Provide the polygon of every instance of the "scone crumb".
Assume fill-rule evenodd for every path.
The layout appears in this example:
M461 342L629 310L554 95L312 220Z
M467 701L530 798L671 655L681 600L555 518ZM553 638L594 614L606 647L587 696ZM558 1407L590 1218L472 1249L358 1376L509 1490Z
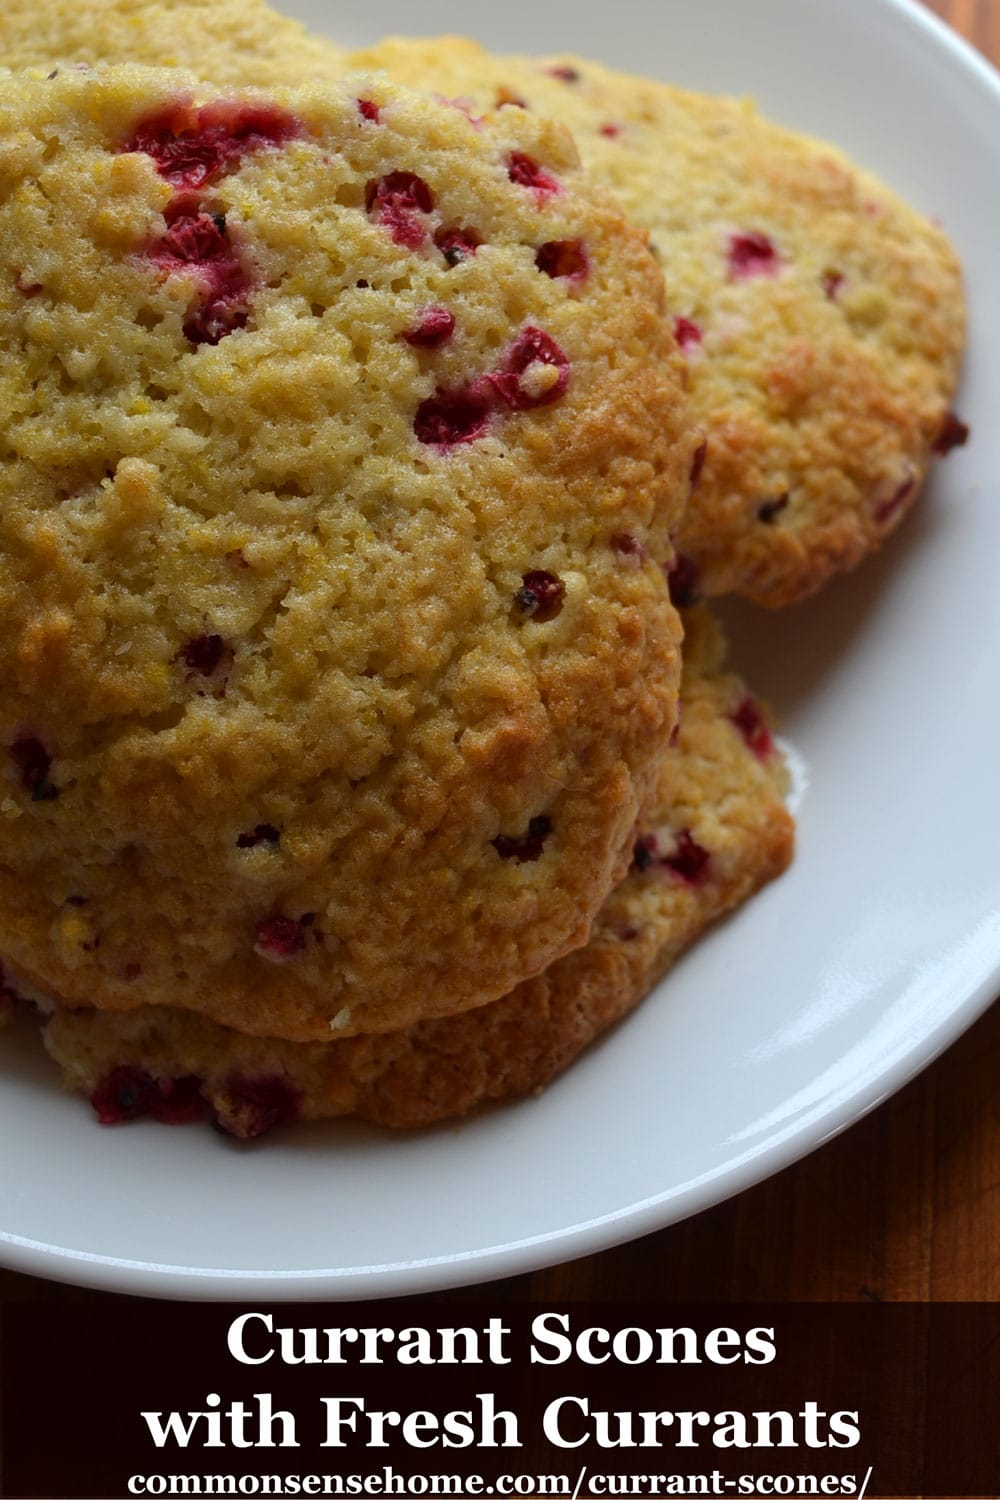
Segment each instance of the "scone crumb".
M73 910L60 915L53 925L53 937L65 960L71 964L77 956L93 951L98 941L93 925L88 918Z
M562 377L559 369L555 365L543 363L539 360L531 363L519 378L519 383L522 390L532 401L541 404L543 398L559 384Z

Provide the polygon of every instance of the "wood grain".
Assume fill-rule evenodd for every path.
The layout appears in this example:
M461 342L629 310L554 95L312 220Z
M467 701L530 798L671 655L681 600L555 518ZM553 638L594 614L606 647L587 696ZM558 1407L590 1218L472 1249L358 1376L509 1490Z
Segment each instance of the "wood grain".
M780 1175L691 1220L622 1247L530 1275L451 1293L449 1300L464 1301L499 1297L518 1301L599 1300L999 1300L1000 1291L1000 1003L928 1071L854 1128ZM930 7L995 62L1000 64L1000 0L929 0ZM100 1295L0 1271L0 1300L96 1298Z
M927 6L945 20L957 31L1000 66L1000 4L995 0L926 0Z

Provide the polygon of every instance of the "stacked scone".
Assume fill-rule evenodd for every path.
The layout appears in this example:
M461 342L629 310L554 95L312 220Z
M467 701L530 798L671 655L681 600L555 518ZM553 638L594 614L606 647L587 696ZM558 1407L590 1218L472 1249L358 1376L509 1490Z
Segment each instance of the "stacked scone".
M0 710L0 946L8 995L28 995L46 1012L46 1046L103 1119L213 1117L243 1138L290 1119L354 1113L391 1125L417 1125L539 1087L636 1002L705 925L785 868L793 844L781 763L762 706L724 666L720 633L693 597L735 589L770 604L797 599L879 542L912 499L932 453L964 435L949 410L963 334L958 271L945 237L828 149L775 130L745 111L565 60L492 59L468 43L393 43L352 60L260 6L242 5L232 36L223 4L105 3L83 37L70 7L52 3L44 23L17 2L0 20L0 300L5 453L0 471L0 653L9 686Z

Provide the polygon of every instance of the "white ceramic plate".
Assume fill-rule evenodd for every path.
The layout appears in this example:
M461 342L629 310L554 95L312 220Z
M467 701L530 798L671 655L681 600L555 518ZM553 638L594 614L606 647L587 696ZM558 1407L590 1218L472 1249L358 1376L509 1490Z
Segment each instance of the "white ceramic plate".
M390 31L463 29L504 50L573 50L704 90L754 94L772 117L837 141L949 227L966 260L973 340L959 410L973 424L974 442L948 459L901 538L857 575L790 615L737 614L740 665L775 704L809 774L794 869L691 953L641 1011L540 1097L464 1124L399 1139L353 1125L291 1130L247 1150L202 1129L97 1128L81 1101L63 1096L32 1035L6 1041L0 1112L0 1260L24 1271L134 1292L195 1297L353 1297L426 1290L508 1274L585 1254L655 1229L746 1187L824 1141L901 1085L970 1023L1000 989L1000 858L997 851L1000 724L1000 275L1000 78L908 0L616 0L613 11L593 0L467 0L459 14L448 0L373 0L368 6L288 0L288 9L350 44Z

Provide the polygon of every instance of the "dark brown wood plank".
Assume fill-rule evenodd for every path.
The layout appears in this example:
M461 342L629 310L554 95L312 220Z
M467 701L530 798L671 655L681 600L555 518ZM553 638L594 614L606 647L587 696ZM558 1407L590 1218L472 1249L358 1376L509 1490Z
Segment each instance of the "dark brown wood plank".
M981 50L996 63L1000 64L1000 8L995 0L925 0L929 7L945 20L957 31Z

